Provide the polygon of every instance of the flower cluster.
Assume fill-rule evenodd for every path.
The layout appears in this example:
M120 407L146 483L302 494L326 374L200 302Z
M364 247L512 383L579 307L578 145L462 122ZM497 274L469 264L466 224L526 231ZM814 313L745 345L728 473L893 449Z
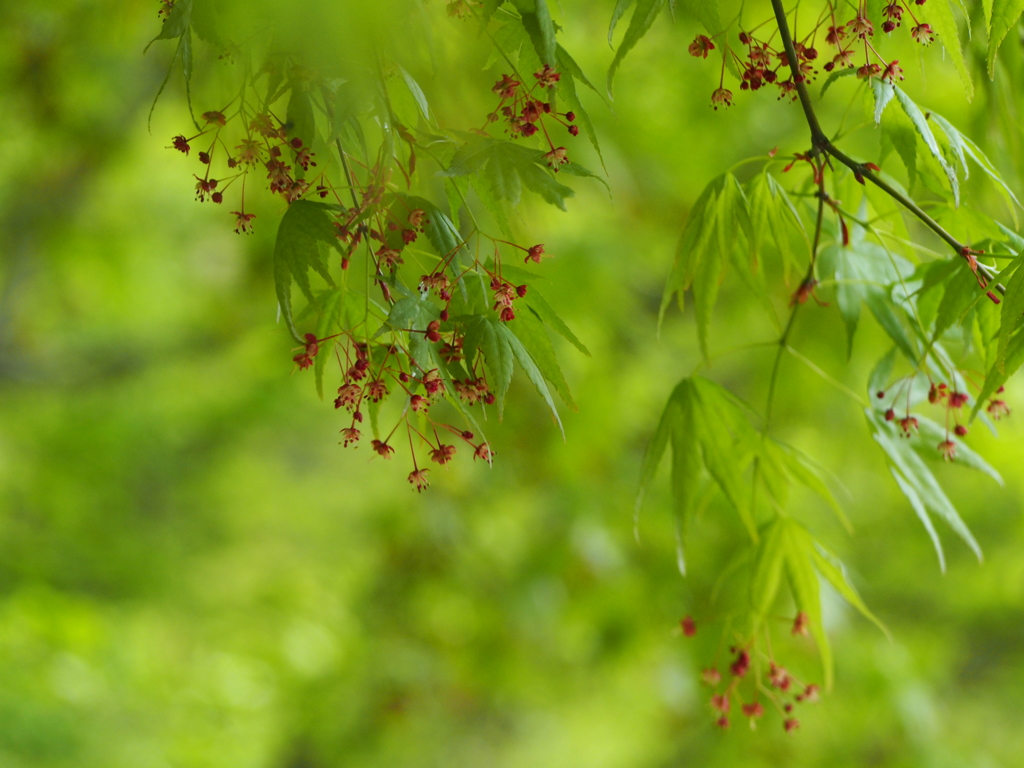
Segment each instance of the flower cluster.
M962 438L967 436L969 432L968 427L963 422L963 407L969 403L970 397L967 393L950 387L945 382L931 382L927 397L929 404L943 408L944 413L945 437L935 448L946 461L955 461L957 445L951 435ZM895 383L895 393L892 398L892 404L884 412L885 421L895 422L902 437L910 438L919 428L919 420L910 413L910 390L913 376L908 376ZM993 419L998 420L1010 414L1010 409L1003 399L991 398L987 404L986 411ZM897 415L896 404L902 401L905 403L902 418ZM880 390L874 394L880 400L887 399L887 391ZM997 394L1002 394L1005 388L999 387Z
M549 130L551 122L566 128L571 136L576 137L579 133L579 126L575 124L576 116L572 111L561 113L553 111L551 101L540 97L555 88L562 76L553 67L545 64L541 70L533 73L533 82L527 87L520 76L504 74L491 89L500 99L498 106L488 116L488 123L504 121L505 131L512 139L543 135L548 150L544 155L549 167L556 171L563 165L569 162L566 148L555 143Z
M828 73L837 69L856 68L857 77L868 80L874 76L888 82L902 80L904 76L898 60L887 61L872 44L876 24L868 17L867 2L863 0L856 6L853 18L841 22L843 7L830 0L808 34L794 43L798 72L791 71L786 51L771 45L772 38L759 38L754 31L740 31L737 39L746 52L742 56L724 40L725 32L711 38L699 33L687 49L692 56L704 59L716 48L715 39L722 38L723 52L719 85L712 93L711 104L714 109L731 106L734 94L725 85L725 69L733 65L740 78L739 89L755 91L766 85L774 85L780 90L779 97L796 97L796 84L816 79L819 54L817 39L820 33L826 45L836 52L820 67ZM910 19L910 34L915 41L928 46L935 38L935 33L929 24L921 22L915 15L908 0L893 0L882 7L881 30L888 34L902 25L904 14ZM927 0L914 0L914 5L923 5ZM862 63L855 60L862 53Z
M751 728L756 728L757 722L766 713L762 700L775 708L781 716L783 729L788 733L799 727L799 721L794 715L795 705L807 702L816 702L820 696L820 687L813 683L803 683L772 657L770 651L755 661L754 654L759 653L756 635L742 645L735 645L729 648L730 656L726 676L714 665L703 670L700 680L713 691L708 702L718 726L723 729L731 727L730 712L738 711L747 718ZM809 620L805 613L801 612L793 619L792 635L808 636L809 632ZM683 636L692 637L697 634L697 624L689 615L680 621ZM767 661L767 674L763 674L763 665Z
M300 200L332 198L322 210L332 224L343 273L365 253L366 287L378 293L358 315L360 319L338 324L341 332L324 335L305 333L291 355L296 371L315 373L319 384L337 364L335 409L344 416L340 443L353 449L368 441L363 432L372 425L371 451L386 460L407 444L412 465L407 481L418 492L430 485L430 466L447 466L461 449L490 464L494 452L476 428L457 427L445 416L469 406L488 407L498 399L488 382L482 354L464 352L468 325L462 297L456 311L452 309L453 295L464 291L468 273L479 273L491 293L491 307L499 323L516 319L516 303L527 295L528 287L503 276L502 256L517 253L526 262L540 263L546 255L544 244L526 246L474 232L477 241L491 240L494 257L484 263L463 240L424 269L423 254L411 252L427 241L435 249L441 230L450 240L451 228L433 220L425 202L416 206L406 194L415 170L415 138L399 124L394 132L408 147L408 161L403 164L396 151L370 165L345 152L341 157L345 177L332 182L295 128L272 110L281 101L280 82L303 88L305 73L276 64L265 68L255 80L266 79L264 93L251 80L234 100L218 110L202 113L203 129L193 136L173 136L171 149L199 162L200 172L195 174L197 200L222 205L229 194L239 192L233 215L236 233L251 233L255 216L246 207L246 191L255 179L290 206ZM537 73L531 89L506 81L499 108L516 136L547 135L552 120L566 125L573 136L578 133L572 113L557 114L535 95L556 85L560 76L548 66ZM391 327L384 336L378 329L399 301L416 293L434 317L411 320L408 328ZM568 161L563 148L551 144L548 159L554 169ZM393 424L383 425L386 412L398 416ZM436 407L445 400L458 407L445 409ZM391 181L396 169L406 184ZM173 2L164 2L161 13L168 14ZM329 114L329 101L321 109Z
M254 214L245 212L246 184L251 173L265 171L268 189L291 203L314 191L321 197L326 197L328 188L322 183L323 177L305 178L305 174L317 166L313 153L298 136L290 136L287 126L269 111L248 112L243 104L228 116L231 104L221 109L202 113L205 129L190 137L179 135L172 138L172 148L188 156L196 143L200 146L196 156L202 168L202 175L196 174L196 199L221 204L228 189L237 184L239 191L239 209L231 212L235 219L235 231L240 234L251 233ZM241 125L240 138L229 141L227 136L228 124ZM225 175L213 176L215 164L222 165Z

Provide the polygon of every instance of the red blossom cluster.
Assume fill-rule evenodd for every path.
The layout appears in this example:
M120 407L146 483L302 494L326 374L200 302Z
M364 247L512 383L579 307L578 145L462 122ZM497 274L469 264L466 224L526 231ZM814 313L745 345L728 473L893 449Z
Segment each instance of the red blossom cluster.
M738 42L747 50L742 57L728 42L724 45L719 86L712 93L711 104L714 109L731 106L734 94L724 84L726 66L734 66L740 77L739 89L755 91L766 85L775 85L783 96L796 97L796 84L813 80L818 74L816 67L819 53L816 43L819 32L823 34L825 44L836 51L820 68L829 73L838 68L856 68L857 77L867 80L875 76L892 83L904 79L903 70L898 60L887 61L872 44L876 24L869 18L866 0L862 0L854 8L854 17L844 22L840 20L844 8L830 0L807 35L793 42L798 72L791 72L787 53L780 47L772 46L773 36L759 38L754 31L764 25L760 23L749 31L743 30L738 33ZM934 40L935 33L929 24L921 22L915 15L908 0L893 0L882 7L881 30L888 34L901 26L905 14L911 19L910 33L914 40L926 46ZM687 49L692 56L704 59L717 48L714 39L725 36L724 32L712 37L699 33ZM862 53L864 57L859 65L855 58ZM926 0L915 0L914 5L923 5Z
M196 157L204 168L202 175L195 175L197 200L204 202L208 199L220 205L228 188L237 183L240 190L239 210L231 212L235 219L235 231L240 234L251 232L254 214L245 212L245 189L249 174L258 169L266 170L266 183L271 192L281 195L289 204L313 191L326 198L328 187L322 183L322 175L310 180L304 175L317 165L310 150L298 136L290 136L286 124L273 116L270 111L248 112L243 105L229 115L230 104L222 109L202 113L205 129L190 137L179 135L172 138L172 148L186 155L190 154L194 143L203 140ZM241 126L241 135L236 142L227 138L227 126ZM223 157L224 174L217 179L212 175L215 162Z
M479 272L489 283L498 322L511 322L516 316L515 303L527 294L527 287L503 277L501 250L514 249L528 262L539 263L546 254L544 244L525 246L475 233L494 242L493 262L483 263L475 255L468 265L457 257L470 251L467 241L459 242L417 280L421 298L430 297L435 317L428 322L416 321L413 328L392 328L384 339L365 321L334 335L305 334L291 356L297 371L315 369L319 379L336 362L340 379L333 405L347 417L341 432L344 447L357 447L364 439L364 414L373 414L374 438L369 443L375 455L388 460L395 454L396 433L401 444L408 443L412 466L407 482L418 492L430 485L430 465L446 466L463 446L477 459L490 463L494 454L485 440L432 414L443 399L483 408L497 401L485 374L481 353L466 361L464 351L467 320L450 316L454 289L471 272ZM427 239L435 246L436 226L426 208L414 205L391 178L396 167L408 187L415 172L415 138L399 124L394 130L409 148L405 164L395 154L369 165L346 153L341 156L345 180L334 183L317 166L313 152L270 107L281 98L269 92L276 82L301 83L303 72L277 70L267 81L267 93L260 94L255 85L220 110L203 113L205 128L194 136L175 135L171 148L198 160L204 172L195 175L197 200L221 204L232 188L240 190L238 209L232 212L238 234L251 232L254 215L245 208L246 185L253 173L289 206L299 200L334 198L324 212L333 225L344 272L353 258L365 250L369 285L378 290L385 316L400 298L392 294L399 283L417 284L409 265L423 261L407 252ZM500 108L517 135L547 134L546 119L563 123L576 136L573 113L556 114L532 93L556 85L560 75L548 67L537 73L529 92L516 82L505 82ZM400 415L390 431L376 427L383 403L401 399ZM547 158L554 169L566 162L565 149L552 145ZM436 359L444 362L445 370L421 362ZM172 2L164 2L161 13L169 13ZM269 65L259 75L271 74Z
M967 393L953 389L943 382L931 382L927 398L929 403L944 409L945 437L937 446L937 450L944 460L951 461L955 460L957 446L950 434L962 438L968 436L969 430L962 420L963 407L969 403L970 397ZM913 377L909 376L902 379L896 383L896 390L891 402L895 403L884 411L885 421L895 422L899 429L901 436L908 438L919 430L919 420L910 413L910 387ZM991 398L986 407L986 411L993 419L998 420L1010 414L1010 409L1003 399ZM903 417L898 418L894 404L904 399L904 392L906 397ZM887 391L880 390L874 394L880 400L887 398ZM1004 387L1000 386L996 394L1004 393Z
M562 75L546 63L541 70L533 73L533 81L527 89L519 75L504 74L491 90L498 95L500 100L496 108L488 117L488 123L504 120L506 131L513 139L542 134L549 149L544 155L549 167L556 171L563 165L569 162L566 148L553 141L549 128L550 121L566 128L571 136L579 136L579 127L575 124L576 116L572 111L561 113L553 111L551 101L537 96L555 88Z
M805 684L800 682L784 667L768 656L768 670L764 680L760 680L760 667L751 674L753 663L752 653L756 652L756 637L742 647L734 646L730 648L731 660L728 665L728 680L723 689L723 674L714 666L704 669L701 675L702 682L713 690L709 703L717 724L722 730L731 726L729 716L734 703L753 729L765 711L762 698L781 713L783 729L788 733L799 727L799 722L793 715L795 705L807 702L817 702L820 696L820 687L813 683ZM807 615L801 611L793 621L792 634L806 636L809 632ZM692 617L686 616L679 622L684 636L693 637L697 632L697 626Z

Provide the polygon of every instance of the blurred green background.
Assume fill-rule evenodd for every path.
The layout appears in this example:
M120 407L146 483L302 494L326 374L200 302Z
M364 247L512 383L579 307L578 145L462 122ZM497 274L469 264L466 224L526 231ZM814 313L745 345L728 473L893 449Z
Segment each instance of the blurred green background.
M717 499L690 530L691 576L677 574L664 477L648 499L637 544L630 520L640 458L668 392L699 363L691 317L674 312L656 338L656 309L685 211L711 177L733 163L779 145L783 155L806 148L800 113L767 94L745 95L726 113L708 108L718 69L684 54L695 29L690 19L662 20L621 69L613 112L590 94L614 197L583 183L567 214L532 207L520 224L526 240L548 243L547 295L594 354L559 347L580 411L566 414L564 443L532 388L517 379L505 422L489 427L498 458L492 470L461 456L422 496L411 492L400 467L339 446L337 413L316 397L310 374L293 374L287 334L276 322L270 263L278 203L264 198L253 237L235 236L227 211L193 202L192 167L166 145L188 126L182 83L173 77L147 131L147 113L172 52L158 45L141 55L158 24L155 3L44 0L0 6L0 280L0 767L525 766L607 768L652 766L1012 766L1024 764L1024 732L1017 721L1024 674L1024 570L1020 467L1024 451L1019 418L1004 423L999 441L976 429L971 440L1007 478L1006 489L952 467L940 475L987 554L983 564L947 535L948 573L941 576L928 538L892 481L857 404L788 357L783 365L776 429L841 477L855 534L848 537L810 497L796 502L846 561L867 602L894 633L892 643L834 598L826 608L838 664L836 691L801 714L802 730L786 736L772 715L752 734L742 722L725 734L715 729L697 676L715 645L714 627L685 642L675 627L684 612L711 619L706 595L730 555L733 525ZM432 0L438 73L418 72L445 125L464 130L486 114L495 70L484 71L487 52L471 24L445 19L443 2ZM922 67L908 61L908 90L982 141L1012 180L1018 127L983 81L972 105L934 48ZM885 342L868 320L846 367L844 330L834 308L808 308L791 343L858 393ZM604 41L612 4L563 0L564 43L597 82L613 56ZM775 332L742 290L727 282L711 336L717 350L772 339ZM757 349L721 358L705 373L760 406L771 352ZM329 20L341 10L310 3L301 20L326 50L345 37ZM840 82L823 118L834 125L854 91ZM869 129L849 138L854 151L878 152ZM797 662L816 675L817 657L805 645ZM212 72L232 66L206 53L199 63ZM977 195L975 204L1003 217L994 200ZM780 312L789 292L776 281Z

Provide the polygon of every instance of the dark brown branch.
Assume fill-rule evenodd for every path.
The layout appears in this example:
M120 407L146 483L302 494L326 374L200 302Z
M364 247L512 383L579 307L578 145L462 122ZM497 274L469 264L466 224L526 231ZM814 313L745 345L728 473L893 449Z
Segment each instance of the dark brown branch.
M882 179L863 163L858 163L835 147L822 130L807 89L805 79L800 71L799 63L782 0L772 0L772 5L798 97L811 133L812 145L812 155L823 155L834 158L854 172L859 180L866 179L881 189L902 205L952 248L957 255L971 261L975 252L968 246L960 242L914 202ZM985 284L995 276L994 269L978 263L976 267ZM996 284L996 289L1001 293L1005 293L1004 285Z

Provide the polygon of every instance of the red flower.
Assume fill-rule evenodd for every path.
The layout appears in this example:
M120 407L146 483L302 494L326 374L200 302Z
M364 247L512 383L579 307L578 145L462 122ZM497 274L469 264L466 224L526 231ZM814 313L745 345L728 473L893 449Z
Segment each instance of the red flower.
M240 234L252 232L251 220L255 218L255 214L248 214L240 211L236 211L231 214L236 216L235 232Z
M744 704L742 707L742 711L744 715L750 718L758 718L764 715L764 711L763 706L758 702L754 702L749 704Z
M190 146L183 135L179 135L172 138L173 148L187 155L189 154Z
M474 460L478 458L490 463L493 457L493 453L487 443L482 443L474 450Z
M548 161L548 166L557 171L560 166L569 162L567 156L567 151L565 147L558 147L544 154L544 159Z
M772 662L770 665L768 679L770 685L784 691L788 690L793 680L785 668Z
M726 107L732 106L732 100L733 96L732 92L724 88L720 87L713 91L711 99L713 108L717 110L720 104Z
M955 409L960 409L965 404L966 404L969 398L966 393L954 392L949 395L949 407Z
M338 389L338 397L334 400L335 408L345 407L351 409L357 405L360 399L361 393L361 389L357 384L350 383L344 385Z
M846 24L852 36L863 38L873 36L873 26L871 21L866 17L858 14L855 18Z
M431 451L431 460L439 464L443 465L449 462L456 452L455 446L449 445L439 444L438 448Z
M789 718L784 721L783 725L785 732L789 733L799 727L799 721L795 718Z
M687 615L680 622L683 633L686 637L692 637L696 634L697 628L695 623L691 616Z
M791 634L807 636L809 633L809 620L807 614L801 610L797 615L794 621Z
M431 395L435 394L443 389L443 381L437 369L432 369L424 374L421 381L427 393Z
M385 459L389 459L394 452L394 448L378 439L374 439L371 444L371 446L376 453Z
M492 87L492 91L498 94L502 99L506 99L512 97L517 89L522 84L511 76L506 74Z
M968 428L963 425L959 424L955 427L954 431L957 436L962 437L966 436L968 433Z
M353 427L342 429L343 441L343 447L348 447L348 445L356 443L360 438L361 434L359 430Z
M538 80L538 84L543 88L553 87L560 79L560 74L555 71L550 65L545 64L542 70L539 72L534 73L534 77Z
M539 264L542 256L546 255L544 249L544 244L538 244L527 249L527 256L525 262L532 261Z
M730 708L730 698L725 694L714 694L710 701L712 708L721 712L724 714L728 712Z
M215 124L219 126L224 126L226 123L226 118L224 114L218 111L207 111L202 114L202 118L206 121L207 124Z
M933 42L935 36L933 31L929 24L925 23L913 27L911 31L911 35L914 40L924 45L927 45Z
M740 677L744 676L749 669L750 663L750 658L748 652L744 649L739 650L736 658L729 668L733 676Z
M937 449L945 461L953 461L956 456L956 444L952 441L947 439L937 445Z
M1011 412L1009 407L1003 400L997 399L993 399L989 403L986 409L992 418L999 421L1003 416L1008 416Z
M898 66L898 60L894 60L885 67L882 76L882 80L888 81L892 83L897 80L903 80L904 77L902 68Z
M416 469L408 475L408 482L413 485L417 492L421 492L429 486L428 469Z
M688 48L689 53L695 57L707 58L708 52L715 49L715 46L709 37L701 34L698 34Z
M717 669L713 668L709 668L702 671L701 676L702 682L713 687L718 685L721 680L721 675Z
M212 194L217 185L218 181L215 179L201 179L197 176L194 177L197 178L198 182L196 186L196 194L197 198L200 202L204 202L206 196Z
M897 421L904 436L909 438L912 431L917 431L918 427L918 420L914 417L908 415L908 416Z

